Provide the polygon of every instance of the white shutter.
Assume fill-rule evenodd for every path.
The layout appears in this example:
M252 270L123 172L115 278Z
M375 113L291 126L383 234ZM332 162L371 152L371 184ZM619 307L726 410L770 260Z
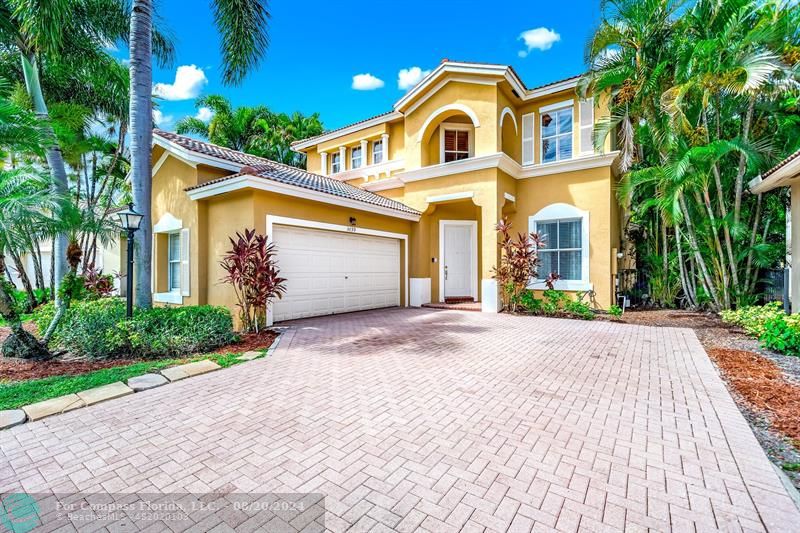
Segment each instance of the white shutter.
M594 123L594 98L580 101L580 150L581 154L590 154L594 153L593 131Z
M535 142L534 134L535 126L534 113L531 113L522 115L522 165L534 164Z
M180 248L181 270L181 279L180 284L182 296L190 296L190 290L191 281L190 276L190 228L185 228L180 230Z

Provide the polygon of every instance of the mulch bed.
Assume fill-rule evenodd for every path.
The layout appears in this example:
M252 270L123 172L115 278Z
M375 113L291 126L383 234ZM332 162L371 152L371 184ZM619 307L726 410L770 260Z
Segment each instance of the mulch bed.
M66 375L77 375L107 368L132 364L142 360L126 358L120 359L96 360L58 358L48 361L33 362L20 359L0 357L0 383L4 382L37 379ZM253 350L261 350L269 347L277 336L275 332L269 330L254 334L241 334L241 341L224 346L210 353L221 354L235 352L243 352ZM0 337L4 333L0 331Z
M793 439L800 439L800 386L786 380L782 371L776 364L762 356L749 351L719 348L711 348L706 351L725 374L728 380L737 392L755 408L767 411L770 415L773 428Z

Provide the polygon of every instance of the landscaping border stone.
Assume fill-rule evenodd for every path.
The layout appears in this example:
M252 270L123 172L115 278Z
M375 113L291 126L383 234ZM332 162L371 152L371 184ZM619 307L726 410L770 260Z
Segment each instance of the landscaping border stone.
M171 382L221 369L220 365L213 361L206 359L161 370L159 374L149 373L127 379L127 384L120 381L74 393L30 404L17 409L5 410L0 411L0 430L10 428L28 421L35 421L53 415L58 414L164 385ZM271 355L276 349L281 338L290 327L278 327L272 329L278 333L271 346L265 352L253 351L246 352L236 359L244 362Z

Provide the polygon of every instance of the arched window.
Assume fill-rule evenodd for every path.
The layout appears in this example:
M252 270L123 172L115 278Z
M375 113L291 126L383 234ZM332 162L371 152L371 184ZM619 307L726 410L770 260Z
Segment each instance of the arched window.
M591 290L591 284L589 278L589 212L565 203L556 203L545 207L529 218L529 231L538 233L545 239L545 246L539 249L540 262L538 279L534 281L532 288L544 288L543 281L552 272L559 274L560 278L555 284L555 288L562 290Z

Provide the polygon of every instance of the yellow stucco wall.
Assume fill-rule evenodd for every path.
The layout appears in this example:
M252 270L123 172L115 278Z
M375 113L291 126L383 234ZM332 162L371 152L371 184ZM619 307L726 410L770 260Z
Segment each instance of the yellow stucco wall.
M614 179L608 167L519 180L516 185L516 212L509 218L517 231L528 231L528 218L552 203L566 203L589 212L589 275L595 292L597 305L602 308L606 308L613 303L613 285L612 248L618 247L618 236L614 234L617 227L616 216L612 209L610 199L613 193Z

